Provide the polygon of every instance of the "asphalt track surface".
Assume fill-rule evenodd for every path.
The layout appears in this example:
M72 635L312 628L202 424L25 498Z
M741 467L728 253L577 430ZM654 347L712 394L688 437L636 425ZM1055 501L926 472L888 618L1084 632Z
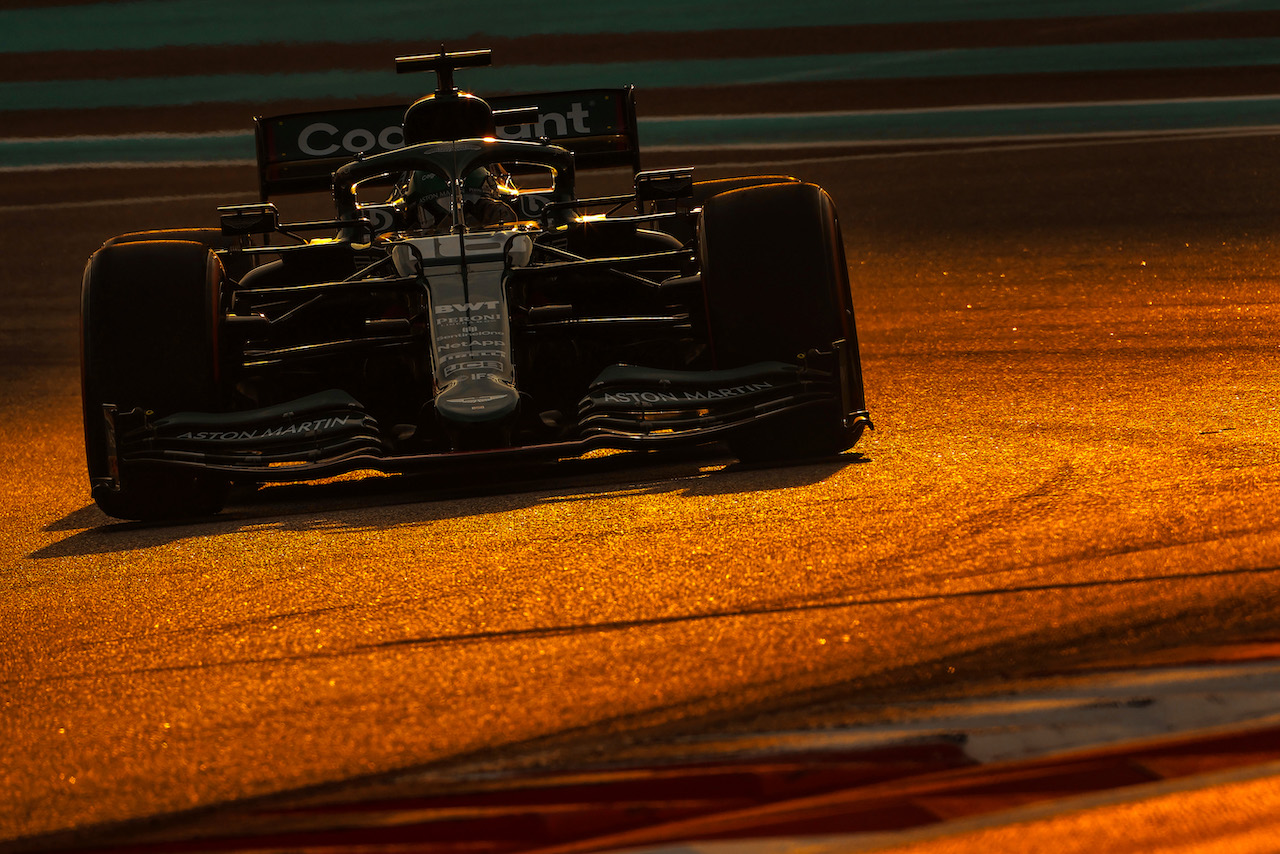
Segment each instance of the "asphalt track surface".
M1011 692L1030 678L1098 665L1193 658L1214 647L1277 636L1280 490L1275 273L1280 180L1275 137L1085 144L720 167L706 154L701 175L780 169L827 186L838 202L855 289L868 398L877 427L849 454L785 468L745 468L728 458L596 459L509 479L448 482L378 478L261 490L207 521L155 526L118 523L98 513L86 495L78 394L76 319L81 262L105 236L143 227L211 223L213 205L252 198L250 170L16 173L0 191L0 260L3 265L0 590L0 840L476 757L502 762L532 750L597 755L636 741L660 743L678 734L891 721L916 699Z

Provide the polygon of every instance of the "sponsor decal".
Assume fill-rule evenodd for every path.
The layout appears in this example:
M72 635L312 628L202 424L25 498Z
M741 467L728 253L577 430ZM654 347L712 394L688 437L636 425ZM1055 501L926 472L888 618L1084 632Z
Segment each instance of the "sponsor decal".
M774 388L774 384L767 382L756 382L728 388L697 390L686 390L671 392L664 391L626 392L607 392L599 399L606 404L621 404L642 407L669 404L679 405L728 399Z
M520 214L524 219L535 219L539 218L543 209L551 203L550 199L530 192L519 195L516 199Z
M544 138L556 139L576 135L587 135L591 133L588 121L590 114L583 106L581 102L573 102L566 112L540 112L537 121L529 124L502 126L496 128L497 136L504 139L528 140Z
M375 207L370 206L360 208L363 215L370 220L371 225L375 233L380 234L392 230L396 224L396 219L392 211L385 208Z
M436 315L456 313L466 314L474 311L495 310L499 307L499 301L482 301L480 302L472 302L457 304L442 304L434 306L433 310ZM496 320L500 315L493 315Z
M444 343L437 345L437 350L442 351L454 350L462 348L470 348L501 347L505 345L505 340L501 339L494 340L482 340L466 342ZM477 353L486 352L476 349Z
M464 324L490 322L497 323L503 319L501 314L471 314L468 316L447 316L437 317L435 321L438 324L458 325ZM462 330L463 332L476 331L469 328Z
M447 378L461 371L482 371L499 372L505 369L504 363L499 361L470 361L464 363L446 366L441 370ZM464 357L469 356L473 354L460 354ZM481 376L481 374L476 374L473 376Z
M505 350L471 350L469 349L464 352L457 352L443 355L440 360L441 364L462 359L491 357L500 359L506 356ZM496 364L500 365L501 363L484 362L485 365Z
M489 402L505 399L507 395L497 394L477 396L450 399L446 402L452 403L473 404L483 404Z
M186 431L175 438L199 441L241 441L259 439L267 439L323 432L346 425L353 416L335 416L270 428L246 430L218 431Z
M293 140L293 149L308 157L326 157L378 153L403 147L405 142L401 121L404 107L382 109L362 109L354 111L331 111L322 118L318 115L299 129L300 122L280 122L280 128L285 134L284 138ZM554 108L540 110L536 120L525 124L496 126L496 134L499 138L513 140L560 139L616 132L609 118L615 110L609 96L598 96L585 103L581 100L568 101L558 98L554 100ZM605 120L593 128L591 106L603 108ZM499 110L506 99L498 98L491 102ZM288 152L282 151L280 155L288 158Z
M403 128L398 125L385 127L376 132L363 128L350 129L344 133L336 126L327 122L315 122L305 127L299 134L297 141L298 148L305 154L315 157L331 156L341 151L354 155L403 147L405 142Z

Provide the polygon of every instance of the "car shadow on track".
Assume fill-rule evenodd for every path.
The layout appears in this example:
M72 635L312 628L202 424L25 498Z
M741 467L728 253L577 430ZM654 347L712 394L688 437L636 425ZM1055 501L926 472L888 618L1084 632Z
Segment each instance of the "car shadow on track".
M446 486L430 476L370 476L329 482L234 488L224 512L214 516L157 523L127 522L108 519L92 503L44 527L46 532L75 531L70 537L30 553L30 559L78 557L148 548L192 538L230 534L270 524L278 530L389 528L404 524L421 524L522 509L546 503L584 502L620 494L701 497L804 487L821 482L847 467L871 462L863 453L853 453L765 466L742 464L729 457L709 455L703 452L626 453L478 474ZM404 521L371 525L364 516L364 510L420 504L424 511Z

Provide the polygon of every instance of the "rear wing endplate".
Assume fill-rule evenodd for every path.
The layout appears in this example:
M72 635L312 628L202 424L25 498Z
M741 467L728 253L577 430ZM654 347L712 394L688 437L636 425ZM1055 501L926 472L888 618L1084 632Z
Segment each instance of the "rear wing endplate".
M261 201L274 195L329 191L332 186L332 172L361 154L368 156L404 146L402 119L408 104L299 113L254 119ZM625 166L640 172L639 144L636 121L634 87L486 97L496 114L497 136L505 139L546 140L574 152L576 168L587 169ZM536 110L537 119L520 124L503 125L501 111L518 111L521 122Z

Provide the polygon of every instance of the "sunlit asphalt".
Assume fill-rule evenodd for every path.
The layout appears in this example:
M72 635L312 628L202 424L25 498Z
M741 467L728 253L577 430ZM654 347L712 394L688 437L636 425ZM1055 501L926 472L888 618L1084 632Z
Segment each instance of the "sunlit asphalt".
M914 697L1013 690L1021 678L1097 661L1137 661L1158 650L1275 634L1280 548L1273 511L1280 496L1275 251L1280 175L1271 138L1069 147L771 165L828 186L839 205L854 278L868 396L878 429L845 457L780 469L744 469L726 458L586 461L553 478L494 484L393 484L384 480L265 490L206 522L153 527L113 523L89 504L83 475L75 343L80 262L104 236L137 228L211 221L214 199L0 214L3 509L0 564L0 839L166 811L475 755L503 758L534 746L603 752L630 739L739 728L804 726L819 702L826 722L891 719ZM147 172L76 181L97 198L214 192L253 185L248 172L171 182ZM62 194L56 173L3 188L3 206Z

